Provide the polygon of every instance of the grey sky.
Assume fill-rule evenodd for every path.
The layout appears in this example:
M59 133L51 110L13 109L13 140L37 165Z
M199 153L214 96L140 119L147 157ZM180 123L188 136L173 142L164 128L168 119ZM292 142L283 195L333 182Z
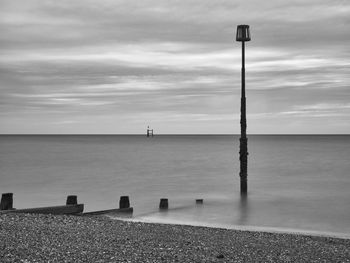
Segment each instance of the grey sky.
M280 0L258 1L188 0L184 1L86 0L36 0L0 0L0 133L143 133L149 124L157 133L239 133L241 45L235 41L235 32L237 24L247 24L251 26L252 41L247 43L246 54L246 69L248 116L248 133L350 133L350 2L333 0L284 1Z

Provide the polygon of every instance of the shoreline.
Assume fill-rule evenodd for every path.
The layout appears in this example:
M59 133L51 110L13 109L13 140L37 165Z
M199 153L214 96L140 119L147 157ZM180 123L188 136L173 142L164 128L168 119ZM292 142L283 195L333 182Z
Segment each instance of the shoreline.
M7 262L67 262L226 262L350 262L350 240L323 236L311 236L296 234L257 232L196 226L133 222L116 219L111 219L105 216L89 216L81 217L77 216L26 214L5 214L0 216L0 258Z
M163 221L159 221L147 220L128 218L108 216L113 220L119 220L128 222L147 223L153 224L176 225L198 227L205 227L217 229L232 230L242 231L257 232L273 233L278 234L290 234L310 236L321 237L328 237L333 238L346 239L350 240L350 233L348 234L338 232L324 231L312 230L291 228L277 227L260 226L244 225L235 225L229 226L222 224L210 224L190 222L188 223L183 223L180 221L175 220Z

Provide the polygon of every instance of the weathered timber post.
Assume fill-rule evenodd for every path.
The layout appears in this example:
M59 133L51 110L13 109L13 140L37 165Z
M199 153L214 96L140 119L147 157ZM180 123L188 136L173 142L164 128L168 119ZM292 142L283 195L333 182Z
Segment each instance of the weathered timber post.
M203 204L203 199L196 199L196 204Z
M68 197L67 195L66 205L76 205L78 204L77 200L77 196L75 195L69 195Z
M148 125L147 130L147 137L151 137L149 136L153 137L154 136L153 129L150 129Z
M160 201L159 208L162 209L168 209L168 199L164 198L160 199Z
M0 206L0 210L9 210L13 209L13 193L3 193L2 196Z
M240 185L241 195L247 195L247 181L248 171L247 173L248 165L248 148L247 143L248 141L246 131L247 127L246 114L246 107L245 84L245 41L249 41L251 40L250 36L249 27L248 25L238 25L237 30L236 41L242 42L242 58L241 81L241 118L240 122L241 126L240 151L239 153L240 157L239 156L240 162Z
M130 206L129 196L121 196L120 198L119 205L119 209L129 208Z

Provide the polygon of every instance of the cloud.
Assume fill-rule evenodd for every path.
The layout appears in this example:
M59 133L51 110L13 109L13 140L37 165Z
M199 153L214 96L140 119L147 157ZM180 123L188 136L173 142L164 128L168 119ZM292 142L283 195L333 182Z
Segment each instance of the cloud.
M205 130L217 132L220 127L222 133L239 132L239 121L233 128L232 121L239 116L241 55L240 44L234 41L236 24L246 23L251 25L252 41L246 44L246 73L248 112L257 125L250 125L252 132L260 133L268 130L268 123L274 127L286 116L314 118L327 118L326 114L339 117L338 122L350 121L345 115L348 110L334 105L345 105L349 101L350 65L348 44L349 40L350 6L349 1L313 0L308 1L294 0L249 1L205 0L171 1L81 0L71 1L3 0L0 9L0 112L1 132L34 132L26 128L30 122L40 132L51 132L56 129L49 123L60 123L61 132L77 132L90 127L92 131L97 131L96 122L101 124L99 133L118 132L119 123L123 123L132 134L141 129L144 120L157 122L160 130L168 130L173 125L180 133ZM299 125L300 132L317 132L309 118L303 125ZM333 109L302 109L308 105L333 105ZM343 132L349 126L334 125L334 132Z

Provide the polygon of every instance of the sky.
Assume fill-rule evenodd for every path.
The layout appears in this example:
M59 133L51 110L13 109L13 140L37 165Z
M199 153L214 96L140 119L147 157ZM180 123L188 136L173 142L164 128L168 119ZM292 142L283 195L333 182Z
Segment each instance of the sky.
M251 41L246 43L247 134L350 134L350 0L252 0L248 1L222 0L141 0L0 0L0 134L145 134L148 124L156 134L240 134L241 43L235 41L236 27L240 24L250 24Z

